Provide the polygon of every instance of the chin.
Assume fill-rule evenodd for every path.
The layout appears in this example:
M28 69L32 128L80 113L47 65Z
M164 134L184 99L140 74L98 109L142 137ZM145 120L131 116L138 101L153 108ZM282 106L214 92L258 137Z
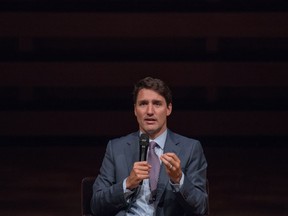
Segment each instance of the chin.
M160 131L156 129L150 129L152 128L148 129L145 129L146 133L150 135L151 136L158 133Z

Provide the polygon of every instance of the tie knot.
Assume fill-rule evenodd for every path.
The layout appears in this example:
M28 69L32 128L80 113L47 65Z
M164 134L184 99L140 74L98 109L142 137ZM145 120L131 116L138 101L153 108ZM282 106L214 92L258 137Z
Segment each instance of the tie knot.
M153 141L152 140L149 144L149 148L152 149L154 149L156 147L157 143Z

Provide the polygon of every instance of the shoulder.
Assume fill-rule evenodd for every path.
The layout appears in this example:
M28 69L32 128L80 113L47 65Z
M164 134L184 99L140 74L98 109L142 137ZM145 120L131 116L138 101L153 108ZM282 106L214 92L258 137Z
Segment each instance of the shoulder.
M201 143L198 139L192 138L175 133L171 132L169 135L171 139L170 142L175 145L175 149L178 149L178 155L181 160L184 164L189 163L192 161L207 164L204 152L204 150Z
M181 143L185 143L186 145L189 144L197 145L201 145L200 141L194 138L189 137L173 132L169 130L167 136L167 138L172 140L173 142L181 144Z
M171 131L169 131L167 135L167 140L169 140L168 143L171 143L179 148L181 152L185 152L187 153L189 152L195 154L203 154L203 148L201 142L197 139L175 133Z
M137 132L133 132L133 133L128 134L124 136L119 137L111 139L110 139L108 144L113 145L120 145L124 143L132 143L136 141L138 141L136 140L140 138L138 138L138 134Z

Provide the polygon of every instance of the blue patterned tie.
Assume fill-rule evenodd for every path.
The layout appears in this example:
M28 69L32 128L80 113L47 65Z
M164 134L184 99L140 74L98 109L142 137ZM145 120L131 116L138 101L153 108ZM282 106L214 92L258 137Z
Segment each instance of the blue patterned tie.
M158 179L160 168L160 162L158 157L156 153L155 152L155 148L157 144L156 142L152 141L149 144L148 161L148 163L152 166L149 177L150 183L150 187L152 194L155 194L156 192Z

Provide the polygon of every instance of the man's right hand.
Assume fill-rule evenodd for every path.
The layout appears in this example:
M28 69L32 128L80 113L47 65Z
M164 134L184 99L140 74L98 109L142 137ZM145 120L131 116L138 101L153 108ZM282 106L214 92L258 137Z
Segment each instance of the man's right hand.
M149 173L151 169L151 165L149 165L147 161L138 161L140 162L135 162L129 176L127 178L126 183L126 187L127 189L132 190L137 187L139 186L140 182L141 182L145 179L148 179L149 177Z

